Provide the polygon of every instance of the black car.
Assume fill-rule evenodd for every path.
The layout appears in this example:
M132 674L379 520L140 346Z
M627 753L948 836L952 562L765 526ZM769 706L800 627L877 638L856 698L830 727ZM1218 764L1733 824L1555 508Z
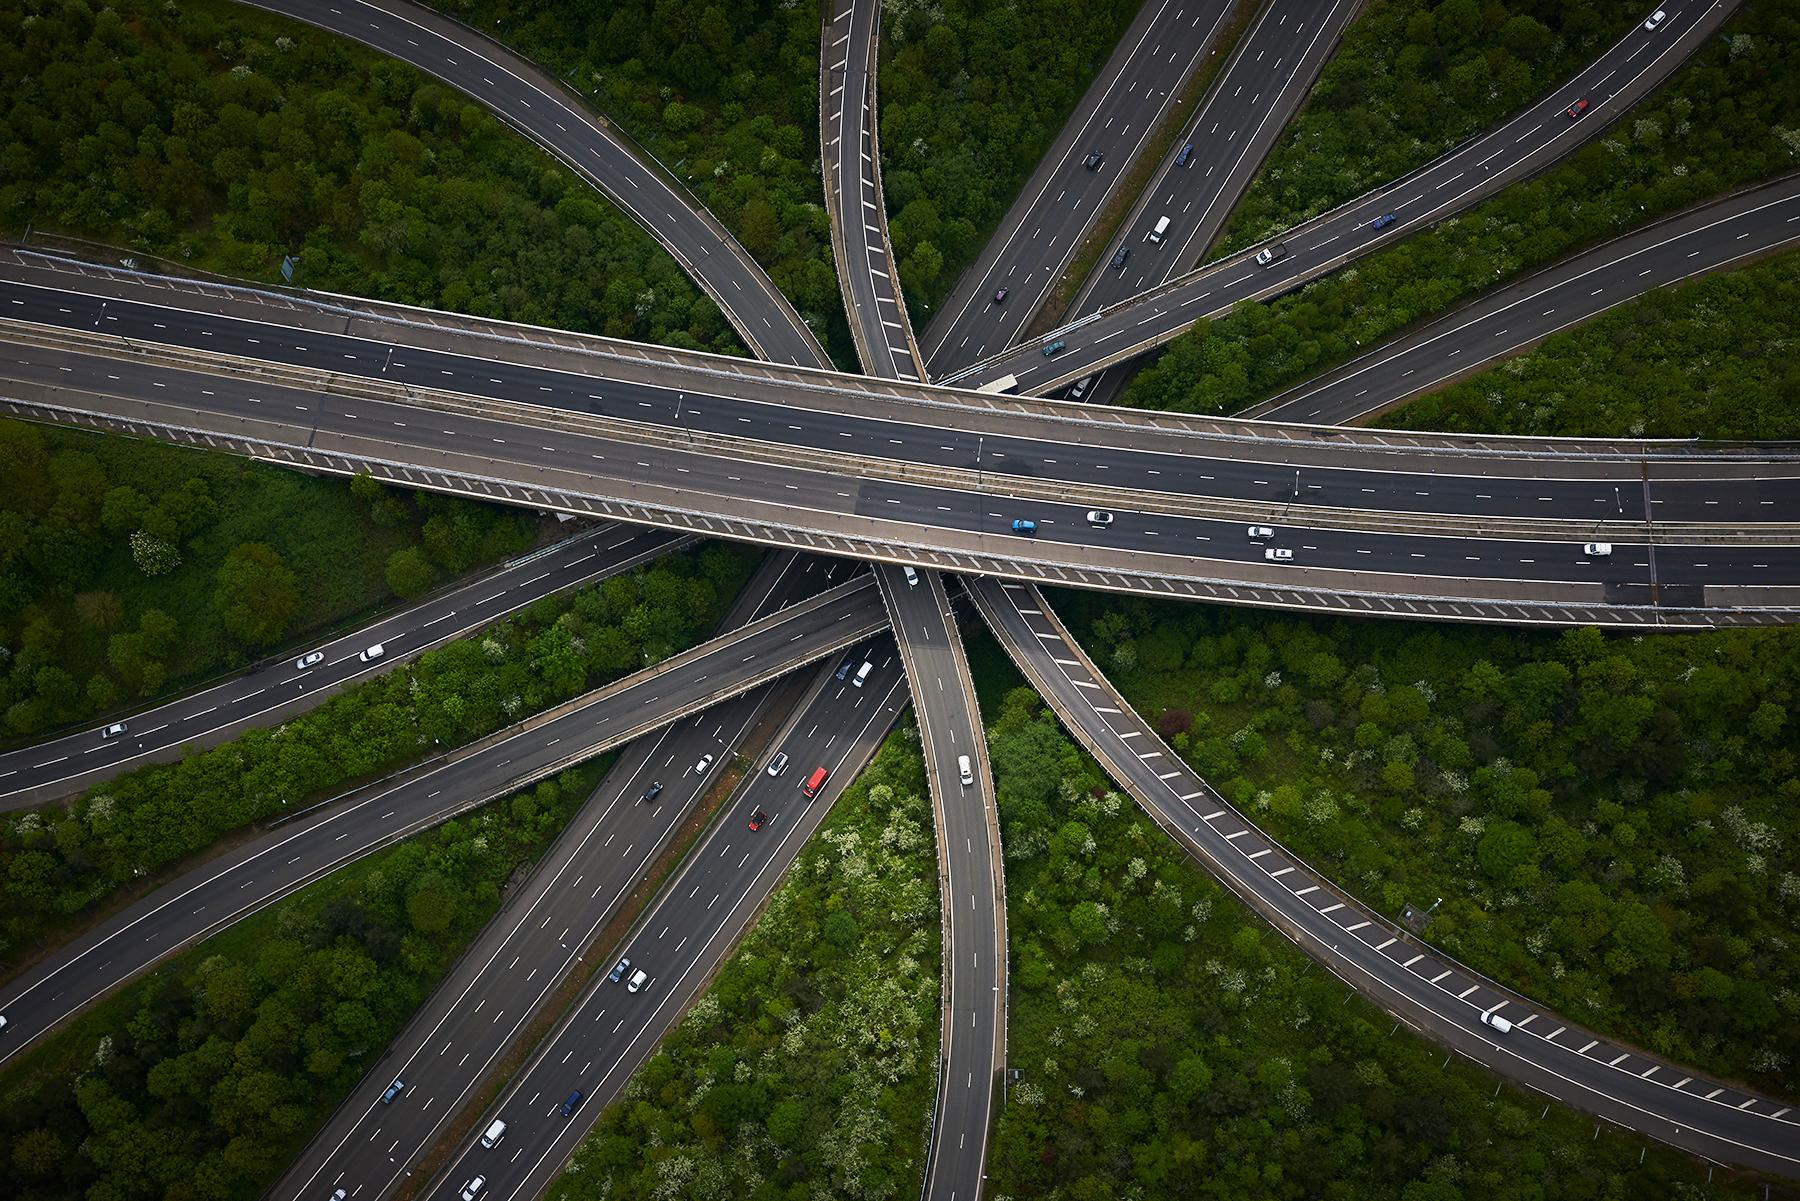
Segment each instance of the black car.
M655 781L650 785L641 798L641 802L653 802L660 794L664 787L661 781Z
M1116 270L1122 270L1126 264L1131 252L1131 246L1123 246L1116 253L1111 262L1112 268Z
M1098 150L1091 150L1084 159L1083 165L1088 171L1098 170L1104 161L1104 154Z

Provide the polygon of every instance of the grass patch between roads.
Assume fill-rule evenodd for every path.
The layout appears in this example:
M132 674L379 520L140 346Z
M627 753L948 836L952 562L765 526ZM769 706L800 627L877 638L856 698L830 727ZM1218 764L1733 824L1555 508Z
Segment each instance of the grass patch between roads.
M594 761L353 864L192 948L93 1007L7 1068L0 1082L0 1192L19 1201L124 1201L129 1198L234 1201L266 1190L363 1075L498 906L509 877L540 855L596 786L609 760Z

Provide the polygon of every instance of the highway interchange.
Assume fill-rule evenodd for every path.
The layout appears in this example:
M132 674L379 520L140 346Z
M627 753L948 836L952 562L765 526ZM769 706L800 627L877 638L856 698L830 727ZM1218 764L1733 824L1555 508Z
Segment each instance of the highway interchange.
M1554 480L1547 484L1545 490L1552 490L1552 485L1556 492L1555 499L1550 502L1559 510L1566 509L1573 511L1582 511L1583 515L1579 520L1584 521L1596 511L1591 507L1583 508L1581 501L1590 506L1597 506L1604 511L1610 498L1615 508L1613 519L1641 523L1645 511L1654 511L1660 519L1668 520L1674 512L1685 515L1674 520L1701 522L1709 524L1725 524L1714 520L1722 515L1719 511L1719 504L1709 502L1717 502L1722 500L1733 504L1733 486L1728 478L1721 480L1721 476L1728 477L1735 473L1728 469L1721 471L1718 464L1703 464L1698 461L1686 462L1678 469L1678 473L1692 473L1692 483L1698 485L1691 489L1683 488L1683 479L1673 478L1665 482L1676 485L1671 494L1660 474L1665 468L1665 464L1657 461L1656 466L1659 473L1657 484L1658 495L1651 497L1648 488L1642 488L1636 498L1629 497L1622 481L1630 477L1627 472L1621 471L1614 472L1610 467L1599 466L1605 460L1597 460L1584 467L1583 471L1589 473L1585 478L1580 474L1576 474L1574 478L1567 478ZM527 1147L524 1141L518 1144L506 1163L511 1164L517 1163L523 1155L526 1162L518 1175L508 1179L516 1179L517 1183L506 1186L514 1191L504 1195L533 1195L543 1187L554 1175L557 1168L578 1139L581 1130L585 1128L585 1123L566 1123L559 1126L555 1121L549 1120L554 1116L555 1105L544 1101L548 1108L545 1112L546 1121L538 1124L544 1128L545 1133L531 1136L530 1149L536 1153L534 1158L526 1154ZM657 1018L647 1024L639 1024L633 1028L638 1031L627 1043L621 1044L614 1063L614 1070L607 1076L610 1081L615 1074L618 1078L608 1087L616 1087L617 1083L622 1081L631 1064L635 1064L652 1044L658 1032L681 1011L687 1000L691 1000L694 989L698 987L699 980L704 978L705 973L703 969L694 974L692 981L687 987L679 1000L671 996L658 998L648 1003L648 1007L654 1011L650 1016ZM1766 518L1776 520L1780 519L1762 511L1771 508L1779 508L1782 512L1791 511L1780 503L1785 494L1785 490L1791 482L1785 479L1778 483L1771 483L1766 472L1760 475L1752 474L1741 477L1743 482L1736 485L1735 499L1736 511L1729 514L1731 520L1747 524ZM1692 560L1697 566L1685 569L1679 560L1672 560L1667 557L1670 549L1666 544L1658 548L1659 554L1656 560L1647 559L1633 564L1637 568L1647 568L1653 560L1659 568L1665 569L1661 579L1678 590L1684 583L1711 584L1718 578L1718 572L1726 562L1725 557L1718 552L1718 548L1709 546L1704 552L1699 552L1703 557ZM1518 1076L1536 1084L1531 1073L1538 1072L1540 1081L1543 1074L1542 1056L1538 1056L1534 1051L1533 1055L1517 1064L1506 1065L1494 1062L1496 1054L1501 1050L1497 1047L1489 1048L1476 1044L1477 1035L1470 1035L1466 1030L1461 1038L1447 1031L1448 1027L1440 1028L1427 1020L1423 1023L1431 1028L1433 1033L1449 1042L1470 1053L1476 1058L1507 1071L1511 1075ZM1059 536L1068 538L1070 542L1075 543L1082 540L1076 532L1083 523L1080 518L1082 507L1086 502L1078 499L1073 503L1063 503L1037 499L1033 499L1031 503L1033 512L1056 513L1056 517L1042 519L1042 525L1049 528L1040 530L1039 538L1045 542L1055 542ZM1502 494L1498 491L1479 493L1470 488L1465 493L1451 495L1446 506L1446 513L1464 514L1472 511L1462 507L1465 502L1477 502L1484 500L1495 502L1495 507L1498 511L1488 514L1489 519L1500 521L1521 521L1529 515L1521 508L1525 495L1535 483L1519 490L1516 495L1506 498L1512 504L1502 503ZM713 399L726 399L722 398L709 398L707 402L708 408L697 410L691 407L684 407L683 402L694 393L684 389L677 389L678 397L673 416L664 419L665 424L674 423L673 428L695 434L709 434L716 437L731 436L741 437L744 431L723 427L722 416L718 425L724 428L711 428L704 424L713 407ZM1402 1012L1408 1005L1418 1006L1417 997L1409 995L1418 990L1406 988L1390 989L1392 997L1383 992L1383 986L1376 972L1369 972L1365 969L1361 969L1369 977L1365 980L1353 979L1352 983L1387 1002L1391 1001L1390 1007ZM1269 460L1260 463L1252 462L1242 481L1236 481L1254 493L1254 487L1260 486L1269 489L1269 496L1257 498L1272 504L1283 492L1280 479L1271 481L1273 474L1269 469ZM841 435L845 432L843 428L835 428L849 422L863 421L862 417L849 417L840 410L836 410L835 406L821 406L819 413L828 413L831 422L822 422L815 432L817 436L813 439L814 449L838 449L838 445L824 441L826 433ZM918 440L920 448L924 449L925 443L934 437L943 436L947 445L946 452L950 457L946 460L936 463L940 467L959 467L963 464L957 460L959 456L966 457L969 452L968 439L964 438L958 443L951 443L949 431L945 427L938 425L929 425L924 438ZM905 491L904 496L881 496L878 502L885 505L891 501L898 503L905 514L927 522L941 520L927 515L927 511L924 507L926 500L921 496L921 492L930 492L930 489L915 489ZM1382 501L1386 501L1390 506L1386 511L1392 513L1410 516L1417 509L1408 509L1400 498L1403 489L1392 486L1390 482L1384 479L1381 483L1389 485L1385 493L1379 484L1375 490L1376 501L1369 501L1359 498L1357 505L1374 505L1379 512ZM1331 451L1317 457L1322 460L1308 463L1306 468L1334 473L1326 477L1331 480L1333 491L1337 490L1338 485L1350 482L1351 478L1348 472L1358 470L1357 468L1346 468L1340 463L1330 462L1335 456ZM474 1148L465 1148L438 1182L453 1193L452 1177L467 1176L468 1172L462 1170L463 1166L472 1163L480 1167L479 1160L471 1160L470 1156L478 1154ZM1087 486L1104 489L1111 481L1099 475L1100 471L1112 470L1112 465L1102 461L1104 456L1097 457L1072 465L1085 467L1088 471ZM1001 441L991 441L985 432L976 431L974 454L978 460L991 453L996 461L1005 464L1008 450L988 451L987 447L991 445L1008 446L1009 444L1003 440L1007 435L1000 435ZM1733 1112L1739 1113L1745 1121L1753 1127L1756 1119L1768 1117L1773 1107L1767 1103L1758 1103L1755 1098L1751 1098L1746 1102L1744 1110L1739 1110L1734 1107ZM1022 467L1025 460L1031 457L1030 452L1039 448L1038 444L1027 440L1011 448L1018 461L1013 464L1007 464L1003 469L1009 476L1017 468ZM1459 543L1459 539L1447 538L1439 538L1434 541L1443 544L1421 552L1407 552L1407 557L1411 558L1417 553L1428 558L1433 555L1446 557ZM1166 537L1166 531L1161 529L1153 530L1147 525L1134 535L1127 535L1136 538L1136 545L1152 553L1155 549L1148 539ZM1644 1129L1663 1137L1670 1137L1668 1132L1655 1128L1660 1114L1652 1113L1647 1115L1645 1123L1634 1122L1628 1117L1615 1119L1635 1128ZM527 1109L540 1108L539 1102L552 1095L539 1088L537 1092L543 1096L535 1095L523 1099L519 1089L510 1089L508 1095L512 1099L512 1103L516 1106L522 1101ZM1641 1079L1654 1074L1658 1069L1647 1060L1641 1064L1626 1059L1625 1067L1633 1070L1634 1078ZM1236 457L1236 453L1242 449L1242 444L1235 444L1229 449L1233 457L1227 458L1222 455L1217 459L1206 460L1206 464L1217 467L1220 463L1231 463L1240 467L1245 465ZM604 1007L608 995L602 982L591 989L586 1004L599 1004ZM1128 781L1132 786L1133 794L1143 801L1147 792L1154 792L1154 788L1142 779L1133 779ZM1071 727L1083 733L1091 732L1094 718L1072 718L1065 714L1065 720L1070 721ZM933 582L931 588L921 588L916 591L934 599L942 592L935 573L926 573L924 578ZM764 894L779 876L779 868L769 874L759 877L760 883L751 885L752 893L759 887ZM1345 544L1328 551L1319 546L1308 547L1309 550L1324 555L1341 552L1350 554L1359 548ZM731 823L726 821L714 827L712 833L708 835L709 839L725 838L730 832ZM648 396L656 392L667 392L669 388L655 385L642 383L634 385L646 389L641 393L633 392L633 396ZM1133 775L1132 771L1117 764L1111 756L1102 753L1101 758L1112 769L1129 777ZM870 445L879 445L878 439L890 436L883 433L877 433L874 427L869 427L860 436L868 439ZM1746 573L1772 570L1767 567L1756 567L1754 558L1739 562L1739 568ZM729 943L731 935L710 938L706 944L710 947L716 945L718 949L717 953L722 954L724 947ZM1594 1108L1601 1112L1606 1112L1604 1105L1593 1104L1592 1098L1566 1097L1576 1103L1588 1108ZM428 354L435 353L422 348L407 350L408 356L418 356L410 359L406 362L423 362ZM1040 480L1044 478L1042 472L1035 475L1028 470L1017 470L1016 481ZM555 1037L560 1038L566 1035L573 1036L569 1033L577 1028L577 1017L572 1016ZM1218 526L1220 540L1229 537L1229 531L1235 526L1229 521L1215 521L1214 524ZM997 945L1004 947L1004 936L1003 913L996 913L997 928L1001 931L997 940ZM565 1058L583 1047L591 1049L592 1041L584 1042L578 1041L568 1046ZM772 427L768 430L758 431L759 435L770 441L778 442L787 441L778 435L769 439L768 434L772 432L773 420L769 419L764 423ZM973 531L977 533L982 532L983 515L974 513L974 507L968 511L974 516ZM1034 661L1041 669L1048 656L1042 647L1033 645L1031 649L1040 652ZM68 367L76 361L75 356L68 356L58 364L59 374L74 374L73 370L65 372L60 368ZM106 321L112 322L121 317L117 311L113 311L110 302L108 308L101 310ZM1622 540L1616 557L1618 561L1608 566L1624 566L1626 545ZM1047 678L1039 681L1040 689L1046 689L1047 699L1056 689L1054 683ZM1263 896L1272 895L1271 890L1252 890L1245 895L1250 897L1253 904L1257 904L1256 896ZM1141 457L1147 452L1137 448L1131 448L1129 452L1136 462L1150 461ZM667 399L665 395L656 400L636 400L638 405L648 405L653 408ZM669 898L679 892L678 888L665 891L659 905L670 904ZM1546 1049L1547 1054L1564 1053L1573 1050L1573 1048L1557 1047L1553 1046ZM1556 546L1566 555L1568 548L1560 539L1541 545ZM982 591L991 592L1000 586L996 584L984 583L978 586L978 593ZM1469 477L1476 487L1492 487L1491 480L1476 480L1473 476ZM127 336L149 339L153 337L146 328ZM1155 491L1160 494L1164 492L1167 485L1178 481L1160 481L1156 483ZM1771 1166L1778 1171L1792 1172L1791 1159L1786 1167L1779 1163L1764 1166ZM817 817L823 817L824 806L813 806L808 808L809 813L816 811L817 816L813 819L816 823ZM1095 673L1093 679L1099 681L1096 685L1091 680L1088 687L1105 688L1104 680ZM1318 489L1322 486L1309 481L1303 485L1297 485L1297 488L1308 490ZM745 422L742 413L732 413L733 425L752 422ZM1285 923L1279 918L1272 918L1284 932L1290 932L1289 927L1292 923ZM428 379L421 379L420 390L435 386L435 382ZM1760 1152L1753 1142L1744 1144L1754 1152L1750 1157L1753 1161ZM1692 1146L1696 1144L1691 1140L1685 1142L1677 1135L1669 1139L1685 1145ZM891 605L893 597L900 594L898 587L887 590ZM1725 1158L1745 1158L1742 1156L1733 1156L1728 1147L1720 1155ZM548 1065L548 1061L541 1055L533 1061L535 1065ZM948 622L948 606L944 605L937 608ZM738 324L740 329L744 328L744 319L740 316L734 316L734 324ZM1564 1096L1554 1086L1544 1090L1555 1096ZM1194 522L1205 520L1197 517L1183 516L1179 520ZM868 739L868 746L872 749L873 743L879 736L878 730ZM923 458L923 465L929 465L931 461L931 453L927 450ZM1771 563L1777 562L1776 556L1772 553L1761 556ZM882 429L889 428L894 422L884 419L879 423ZM796 354L789 357L789 361L800 362L806 361L800 355ZM1681 574L1684 569L1692 572L1691 581L1683 579ZM1339 965L1332 964L1328 956L1321 955L1334 970L1340 970ZM841 778L834 777L834 784L840 785L847 782L847 777ZM1632 80L1633 87L1643 83L1644 77L1640 76ZM1642 468L1646 460L1631 460L1632 465ZM1368 549L1372 555L1376 547L1384 544L1373 541ZM1385 471L1375 471L1372 475L1385 477L1393 473ZM672 928L680 930L691 929L689 925L674 924ZM1643 1076L1635 1075L1642 1068L1649 1064L1649 1071ZM1608 1066L1616 1074L1623 1070L1615 1063ZM618 388L619 380L608 380L609 388ZM945 836L945 825L940 823L939 833L941 841ZM1590 1089L1590 1091L1603 1094L1606 1092L1605 1086ZM1298 498L1290 493L1285 499L1292 505ZM545 1066L543 1070L550 1075L554 1075L554 1066ZM1521 475L1508 482L1515 483L1530 478ZM789 445L806 443L804 438L791 440ZM1197 525L1181 526L1185 530L1205 528ZM1300 907L1310 912L1314 911L1312 904L1304 904ZM895 693L890 689L886 703L893 701ZM519 381L521 394L525 390L523 384L525 376L521 376ZM1399 552L1395 550L1389 550L1390 557L1397 559ZM1221 836L1229 839L1231 828L1227 822L1227 831ZM644 414L628 414L631 419L641 419ZM892 488L899 481L886 481L884 485ZM1496 572L1504 577L1505 571L1496 564ZM797 850L800 841L796 840L792 841L792 850ZM885 457L894 455L893 451L882 451L881 454ZM1680 14L1675 12L1671 24L1679 20ZM1008 515L1004 510L994 515L1003 518ZM1776 547L1772 549L1790 553L1786 547ZM1184 844L1190 844L1190 850L1194 849L1191 844L1193 840L1184 838ZM1105 448L1116 451L1126 448L1114 446ZM1660 506L1668 505L1673 500L1674 508L1666 509ZM697 857L689 861L693 863L698 863L704 860ZM1709 9L1702 15L1710 17L1714 11ZM940 511L934 502L930 511L935 512ZM1086 430L1077 436L1086 441ZM1263 478L1257 480L1256 473L1260 468ZM1718 1108L1716 1097L1708 1102ZM1467 1021L1467 1014L1461 1014L1462 1019L1466 1027ZM591 1095L588 1104L595 1104L596 1098ZM921 712L921 724L926 722L926 715ZM697 916L693 916L692 920L696 922L705 920ZM1593 1053L1598 1056L1606 1048L1602 1045L1600 1050ZM1265 450L1267 448L1255 448L1252 454ZM1069 648L1071 653L1078 654L1078 648ZM1560 469L1552 469L1552 474L1561 474ZM672 462L679 456L672 456L665 461ZM1021 658L1022 665L1031 656L1025 656ZM1068 687L1078 690L1081 686L1072 684ZM1217 471L1214 471L1215 479L1205 482L1212 483L1216 482ZM851 433L853 439L860 437L859 433ZM1241 536L1241 523L1235 527ZM1303 457L1290 451L1291 456L1297 458ZM1729 1133L1723 1136L1729 1144L1730 1138ZM1059 712L1063 711L1064 705L1058 703ZM1446 499L1441 493L1437 500L1443 501ZM1059 467L1063 464L1059 461L1051 465ZM987 467L988 474L993 474L993 468ZM1248 833L1251 829L1246 825L1243 832ZM1587 1049L1585 1048L1577 1055L1585 1055ZM537 397L529 398L533 403L537 403ZM808 431L786 431L791 434L795 432L804 433ZM1314 947L1309 945L1308 949L1318 953ZM682 978L685 982L689 978L685 973ZM780 845L787 848L788 843L784 841ZM1703 1120L1699 1127L1705 1128L1706 1124ZM541 388L546 385L536 384L532 386ZM1376 956L1385 963L1386 957ZM1616 489L1609 498L1607 492ZM1255 480L1254 484L1244 483L1249 480ZM957 430L959 436L967 431ZM1177 454L1176 458L1190 457ZM1785 566L1781 569L1787 571L1792 569ZM1301 942L1306 946L1306 940L1302 937ZM1722 257L1719 261L1732 261ZM1295 864L1296 868L1303 868L1303 865ZM35 317L41 318L42 314L34 314ZM1058 525L1063 526L1062 530L1056 529ZM1211 541L1211 536L1207 535L1206 540ZM929 1189L931 1183L928 1178L927 1185ZM150 322L150 328L154 328L154 323ZM1782 577L1784 581L1792 575ZM1592 564L1583 564L1580 566L1592 566ZM1354 486L1360 487L1364 485L1359 483ZM241 354L241 349L233 353ZM1399 387L1390 385L1397 391ZM1537 544L1533 544L1532 549L1536 549ZM728 314L732 311L727 305ZM60 384L69 381L56 381ZM1246 846L1259 845L1246 843ZM1781 1138L1791 1137L1782 1134ZM12 1008L8 1006L9 1016ZM1665 1077L1665 1081L1658 1083L1669 1083ZM1150 469L1158 472L1162 469ZM1038 638L1031 641L1036 644ZM790 859L792 851L787 853ZM1727 1099L1736 1099L1729 1095ZM460 1184L460 1178L454 1182ZM1052 474L1061 475L1060 471ZM934 795L939 791L934 788ZM889 570L883 567L882 572ZM509 901L509 912L512 907ZM744 920L748 919L747 911ZM1627 37L1626 44L1631 41ZM124 329L116 332L124 333ZM425 369L421 367L421 375ZM694 471L690 467L689 474ZM896 613L896 621L900 620ZM874 728L870 725L866 730ZM1347 562L1355 563L1354 559ZM379 23L371 21L372 25ZM1621 51L1615 50L1615 55ZM367 1081L364 1088L369 1086ZM1061 365L1060 358L1057 365ZM1772 1119L1779 1121L1779 1117ZM918 681L914 680L915 687ZM775 355L780 358L785 356ZM1752 1140L1757 1136L1752 1135ZM1634 53L1631 57L1637 57ZM1103 438L1099 441L1107 441ZM979 483L976 490L979 491ZM975 508L981 508L978 504ZM1419 545L1425 545L1422 541ZM1034 681L1038 678L1034 675ZM987 775L983 770L983 776ZM1208 819L1209 825L1212 819ZM947 962L947 968L951 965ZM1475 994L1478 998L1481 994ZM538 1070L534 1066L533 1071ZM737 803L733 802L734 808ZM1207 857L1202 855L1203 860ZM605 1102L600 1100L601 1105ZM1040 385L1042 387L1051 385ZM115 332L109 329L108 332ZM440 367L440 371L445 369Z

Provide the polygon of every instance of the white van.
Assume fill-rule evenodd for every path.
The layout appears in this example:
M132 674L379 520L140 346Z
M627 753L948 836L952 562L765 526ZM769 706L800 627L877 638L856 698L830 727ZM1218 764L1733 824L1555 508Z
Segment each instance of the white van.
M873 671L873 664L869 661L864 661L852 680L853 685L860 688L864 686L867 679Z
M1501 1034L1508 1034L1513 1027L1512 1023L1506 1018L1500 1015L1497 1011L1490 1010L1481 1012L1481 1021Z
M902 565L903 576L909 587L916 587L919 582L919 577L913 566L909 565Z
M974 785L974 777L970 757L962 754L958 759L958 766L962 785L966 787Z
M1171 221L1170 217L1164 216L1159 218L1154 228L1146 239L1152 243L1160 243L1169 228Z
M496 1119L487 1128L480 1140L481 1145L485 1148L494 1148L502 1139L508 1126L505 1121Z
M358 656L359 660L366 663L380 659L385 653L384 645L377 643L360 652Z

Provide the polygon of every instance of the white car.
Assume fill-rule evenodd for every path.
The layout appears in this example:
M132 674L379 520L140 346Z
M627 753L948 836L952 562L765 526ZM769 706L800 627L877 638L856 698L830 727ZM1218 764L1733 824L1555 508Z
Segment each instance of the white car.
M1491 1010L1480 1013L1481 1022L1488 1025L1499 1033L1504 1034L1509 1033L1513 1026L1512 1022L1495 1011Z
M123 736L127 731L127 723L120 722L108 725L101 730L101 737L105 740L110 740Z
M712 764L714 760L713 754L706 754L699 761L694 769L697 776L703 776Z
M627 983L628 992L636 993L642 990L647 984L649 980L648 973L640 969L632 974Z
M1274 538L1276 532L1272 527L1252 525L1247 528L1247 537L1252 540L1268 540Z
M295 660L294 667L298 670L305 670L322 663L325 657L322 651L314 651L306 654Z
M1666 11L1658 8L1644 23L1644 29L1651 31L1655 31L1666 18Z
M789 764L789 757L784 751L776 754L767 767L767 774L771 777L778 777L785 771Z
M1272 547L1265 549L1265 561L1286 563L1292 561L1294 557L1293 549Z
M1589 542L1584 545L1582 553L1593 558L1600 558L1609 557L1612 553L1612 544L1603 542Z
M485 1186L486 1180L484 1175L477 1175L465 1185L460 1195L462 1201L473 1201L481 1193Z
M1110 511L1098 510L1091 510L1086 513L1086 520L1090 525L1103 528L1112 525L1115 516Z

